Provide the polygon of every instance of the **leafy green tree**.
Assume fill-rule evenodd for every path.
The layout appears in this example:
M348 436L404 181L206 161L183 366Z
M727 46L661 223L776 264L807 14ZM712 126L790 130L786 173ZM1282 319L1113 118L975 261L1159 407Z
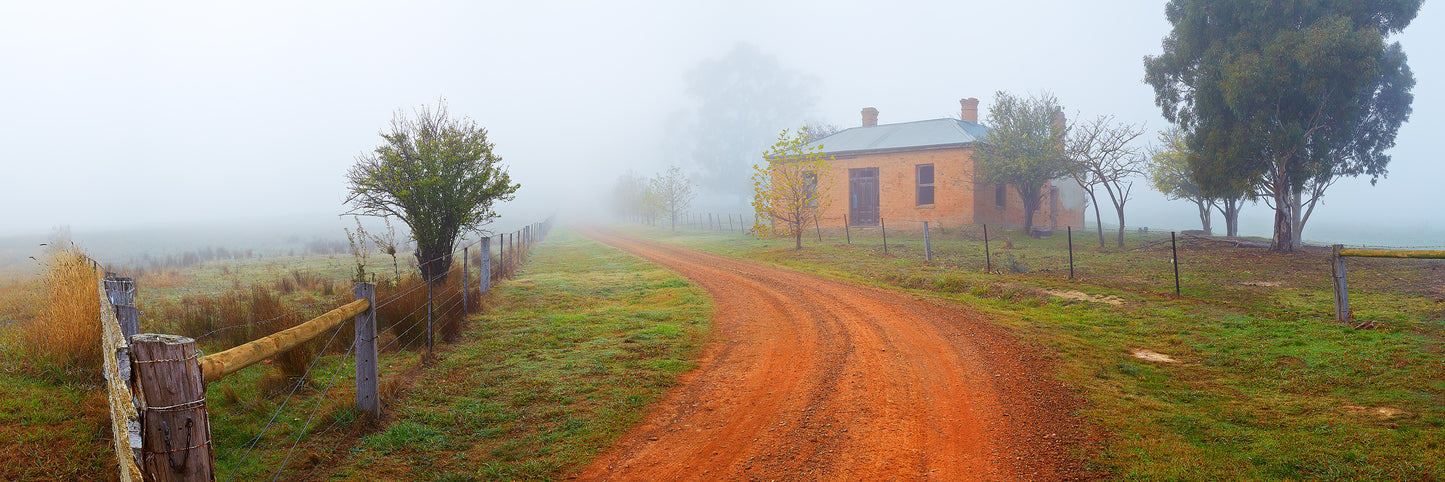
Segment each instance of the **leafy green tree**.
M412 117L400 110L393 116L389 132L380 133L385 142L369 153L359 155L348 173L348 215L365 215L386 218L395 217L406 223L417 246L415 256L424 279L434 283L445 281L451 265L455 242L459 235L490 223L497 217L493 209L494 202L511 200L520 185L512 182L484 129L468 118L450 118L444 100L435 110L424 105L414 110Z
M1013 186L1022 199L1025 213L1025 233L1032 229L1034 215L1040 206L1046 193L1043 188L1049 181L1071 174L1072 165L1064 153L1066 130L1061 107L1053 95L1046 93L1025 99L1000 90L995 95L995 103L990 107L988 119L990 132L976 148L974 159L982 179L988 183Z
M687 210L695 196L691 181L684 175L679 167L673 166L666 171L658 174L652 180L650 185L651 189L644 196L644 205L655 205L664 214L668 216L671 230L675 232L676 224L679 216Z
M756 164L752 176L754 192L752 203L755 214L754 234L759 237L788 236L795 240L795 249L802 249L801 240L806 226L815 220L818 213L829 205L827 190L831 180L831 158L822 152L822 145L807 147L810 137L809 128L804 127L796 131L783 130L765 156L768 165Z
M1373 183L1386 174L1390 157L1384 152L1394 145L1399 126L1409 118L1414 80L1399 42L1387 44L1386 37L1404 29L1418 13L1420 0L1379 1L1327 0L1307 2L1276 0L1225 1L1203 0L1170 0L1165 12L1174 29L1163 43L1163 54L1145 57L1146 81L1153 87L1164 116L1189 132L1190 167L1204 192L1214 196L1248 183L1275 211L1273 250L1290 251L1297 244L1300 204L1316 202L1335 177L1368 175Z
M1168 198L1188 200L1196 205L1203 230L1206 234L1212 234L1211 213L1218 203L1217 199L1206 194L1194 180L1188 162L1189 149L1183 133L1176 127L1160 132L1158 136L1159 145L1150 149L1149 162L1146 171L1154 188Z

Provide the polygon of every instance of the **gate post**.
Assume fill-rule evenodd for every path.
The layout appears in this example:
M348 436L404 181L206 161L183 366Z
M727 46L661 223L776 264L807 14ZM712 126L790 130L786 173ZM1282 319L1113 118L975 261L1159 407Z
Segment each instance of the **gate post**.
M375 285L371 283L357 282L354 287L355 299L368 299L369 304L367 309L355 317L354 327L355 331L355 358L357 407L371 415L374 421L380 418L379 383L377 359Z
M214 481L212 444L204 389L199 362L199 352L193 339L182 336L146 333L134 335L131 340L135 366L135 380L142 418L142 469L148 481Z

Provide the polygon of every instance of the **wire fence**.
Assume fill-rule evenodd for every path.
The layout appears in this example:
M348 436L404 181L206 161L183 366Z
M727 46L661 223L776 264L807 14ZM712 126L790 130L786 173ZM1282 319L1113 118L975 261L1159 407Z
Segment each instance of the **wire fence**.
M803 227L802 245L827 247L830 255L848 257L865 256L889 263L902 263L899 270L884 270L869 274L914 287L938 283L967 286L971 283L948 279L951 273L962 271L1000 276L1001 283L1030 280L1029 285L1055 290L1113 291L1252 302L1269 299L1282 290L1299 292L1304 299L1316 299L1316 294L1344 290L1331 284L1332 246L1307 244L1287 253L1271 252L1268 240L1258 238L1214 236L1196 230L1170 231L1135 226L1121 232L1106 225L1104 231L1067 226L1026 232L1022 229L980 224L952 224L923 219L880 218L871 226L849 225L847 216L819 217ZM1350 289L1385 295L1370 298L1374 304L1400 294L1434 300L1445 290L1445 261L1428 259L1391 260L1352 258ZM750 231L736 228L738 218L750 220L752 215L684 214L678 230L748 236ZM1405 243L1381 246L1349 245L1342 246L1396 250L1440 250L1425 243ZM921 272L905 266L919 262L931 267ZM1375 313L1389 313L1388 307L1375 304ZM1370 301L1360 310L1353 314L1370 313ZM725 222L733 218L732 230ZM1314 315L1329 315L1324 309Z
M429 355L437 333L446 341L459 334L468 313L482 307L481 297L497 282L515 277L535 245L543 240L553 225L552 217L513 232L483 235L431 260L420 261L416 267L447 265L445 272L425 275L418 270L384 276L370 275L371 285L387 287L375 295L365 309L376 314L377 333L370 340L385 339L377 353L393 358L401 353L424 348ZM213 446L207 425L206 443L186 450L206 450L228 463L225 480L258 478L257 470L269 471L271 480L281 479L298 447L319 419L333 418L324 432L329 432L357 408L351 405L342 413L327 413L324 409L347 366L360 366L358 347L361 335L353 336L346 322L337 322L335 326L289 350L275 355L276 364L290 380L277 392L264 396L268 400L285 393L267 413L259 429L238 446ZM275 294L258 287L251 300L227 299L234 309L248 312L242 321L198 332L187 342L216 347L236 345L222 338L233 332L269 335L287 328L300 328L301 321L346 301L347 292L332 294L297 307L282 310ZM131 405L139 410L138 416L116 418L118 436L129 431L132 439L158 431L125 424L146 425L146 407L141 397L126 393L111 397L113 405ZM110 288L110 298L118 303L105 305L103 312L131 309L136 319L134 281L111 274L104 286ZM273 471L259 466L276 462L253 457L259 447L266 446L278 426L286 426L292 431L277 435L283 447L289 447ZM130 440L135 455L121 453L122 442L117 442L117 456L124 474L138 475L136 467L146 467L147 443ZM137 362L125 358L107 366L107 380L116 379L112 385L136 386L127 369ZM219 413L218 423L245 424L256 415L245 410ZM281 359L305 347L311 355L288 373ZM123 354L137 328L131 328L129 334L113 336L110 345ZM334 366L323 385L319 385L317 369ZM173 321L145 324L173 328L187 326ZM204 392L194 406L206 407ZM228 384L226 397L235 397ZM98 271L103 266L92 260ZM302 422L297 426L284 421Z

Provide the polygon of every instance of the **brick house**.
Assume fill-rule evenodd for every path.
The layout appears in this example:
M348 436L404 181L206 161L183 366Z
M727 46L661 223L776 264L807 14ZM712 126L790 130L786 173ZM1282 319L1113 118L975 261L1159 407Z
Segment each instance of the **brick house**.
M878 226L881 222L898 229L920 229L922 220L938 225L986 224L1018 228L1024 224L1023 203L1014 187L981 182L972 160L974 145L987 135L989 129L977 123L978 98L961 99L961 120L948 118L878 125L878 110L871 107L862 109L862 126L843 130L813 142L810 147L821 143L823 152L832 158L832 181L826 190L832 201L822 214L825 226L841 222L846 215L849 224L857 227ZM1062 229L1067 226L1083 227L1085 192L1071 179L1058 179L1043 187L1047 192L1034 217L1035 228Z

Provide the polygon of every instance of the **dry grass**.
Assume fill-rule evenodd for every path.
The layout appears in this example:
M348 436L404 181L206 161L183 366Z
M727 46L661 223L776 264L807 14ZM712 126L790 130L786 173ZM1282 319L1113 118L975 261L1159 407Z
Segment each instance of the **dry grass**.
M43 275L43 289L40 295L41 306L34 318L23 326L23 350L35 368L66 373L82 373L98 378L101 372L99 283L100 275L86 256L78 248L53 250L47 258Z
M379 306L377 310L379 331L389 331L395 342L391 340L382 340L383 345L391 345L392 349L425 346L428 291L418 276L410 276L393 283L379 286L377 297ZM435 340L455 341L464 326L464 315L462 307L461 278L456 272L445 281L432 286L430 292L432 299L432 323ZM480 300L475 283L476 279L472 276L468 288L467 300L473 313L480 308Z

